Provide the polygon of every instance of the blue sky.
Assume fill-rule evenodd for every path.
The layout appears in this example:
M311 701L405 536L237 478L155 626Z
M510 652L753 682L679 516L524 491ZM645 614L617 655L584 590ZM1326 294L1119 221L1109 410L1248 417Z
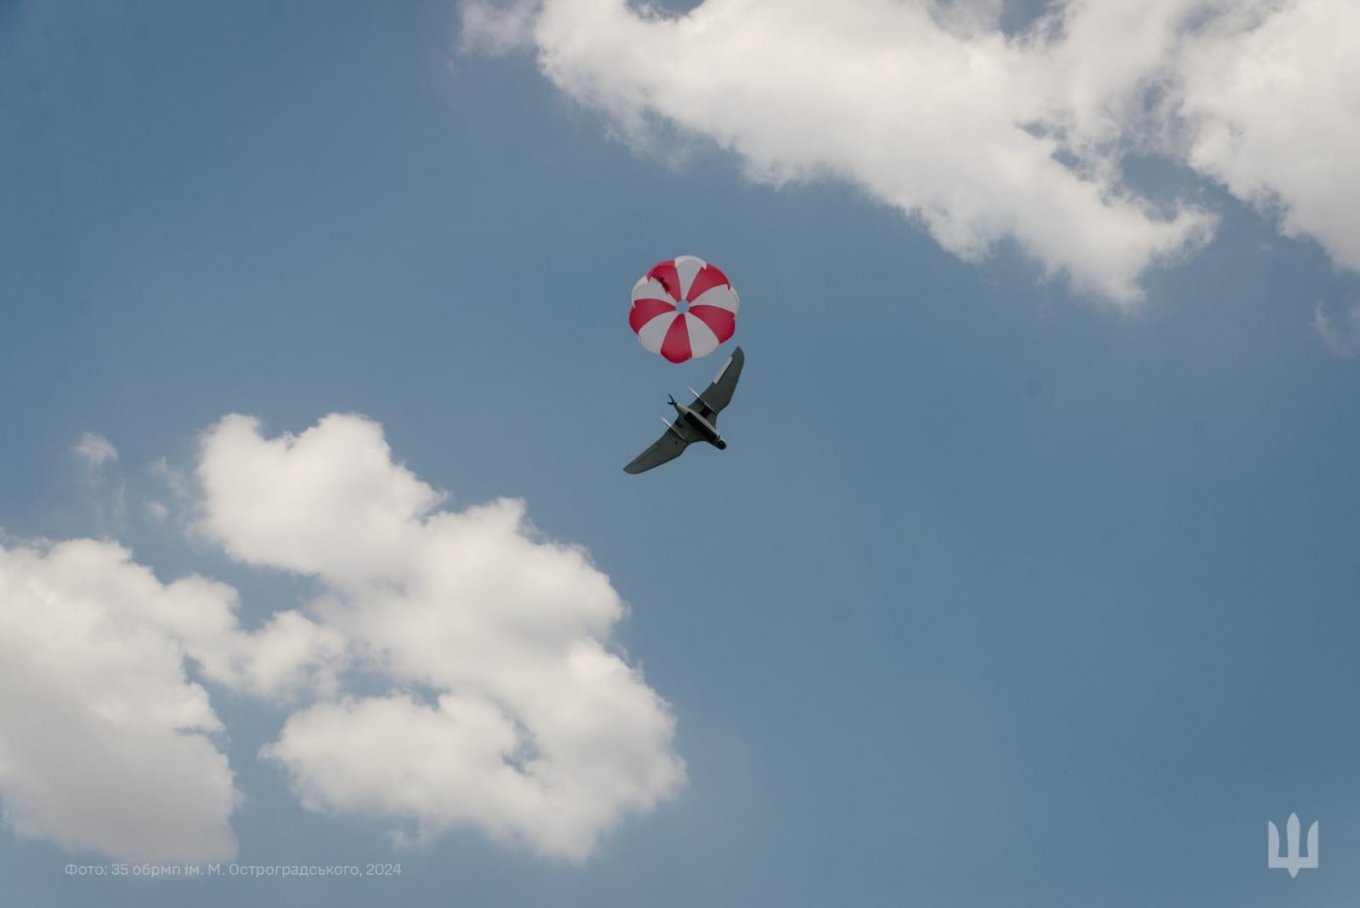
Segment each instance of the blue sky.
M394 458L460 510L504 497L521 499L539 536L584 548L628 609L607 633L676 720L664 750L684 761L686 780L645 809L624 812L582 863L497 839L476 823L456 823L418 844L393 843L412 819L365 808L308 810L284 766L258 756L297 710L184 669L205 690L223 730L211 735L243 799L228 820L243 864L401 862L400 879L140 881L68 878L62 867L117 859L26 826L2 742L22 736L31 686L7 672L0 742L0 872L6 904L367 904L378 898L416 904L1335 905L1360 890L1360 737L1353 726L1360 561L1354 553L1357 368L1345 321L1360 292L1344 237L1288 218L1319 203L1285 178L1263 208L1234 162L1130 151L1117 188L1214 217L1213 233L1137 270L1137 298L1117 298L1121 274L1091 272L1104 294L1070 277L1084 266L1032 252L1033 234L999 235L980 258L942 248L941 227L903 214L890 167L760 157L767 138L665 107L671 86L647 86L646 135L628 131L637 111L598 88L629 75L534 62L565 59L547 27L498 54L472 41L457 4L144 4L11 4L0 10L0 378L6 387L0 521L9 550L86 537L124 545L164 583L195 573L235 587L245 630L307 603L326 582L269 559L232 556L230 531L203 530L204 492L177 503L165 477L193 475L206 431L232 412L258 417L263 438L302 434L330 413L359 413L380 426ZM743 296L737 335L749 362L723 428L729 450L702 449L640 478L620 469L658 433L666 395L708 381L726 353L676 367L641 350L627 328L628 289L653 262L687 252L720 263ZM1264 867L1262 826L1294 812L1323 827L1322 867L1293 879ZM107 438L118 459L92 467L72 451L85 432ZM349 695L422 689L419 683L355 673ZM1355 199L1355 177L1336 166L1334 197Z

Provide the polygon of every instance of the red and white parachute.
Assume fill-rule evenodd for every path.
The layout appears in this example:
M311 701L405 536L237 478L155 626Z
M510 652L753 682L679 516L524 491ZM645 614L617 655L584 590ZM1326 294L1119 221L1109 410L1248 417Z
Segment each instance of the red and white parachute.
M721 270L697 257L685 255L656 264L633 288L629 323L645 349L676 364L707 355L735 334L735 320L739 305L737 293Z

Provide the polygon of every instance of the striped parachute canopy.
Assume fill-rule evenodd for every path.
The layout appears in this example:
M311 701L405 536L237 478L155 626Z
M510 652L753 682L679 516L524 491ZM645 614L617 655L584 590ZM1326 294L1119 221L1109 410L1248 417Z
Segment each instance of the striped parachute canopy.
M676 364L708 355L735 333L735 320L739 305L737 293L721 270L697 257L686 255L655 264L633 287L629 323L644 348Z

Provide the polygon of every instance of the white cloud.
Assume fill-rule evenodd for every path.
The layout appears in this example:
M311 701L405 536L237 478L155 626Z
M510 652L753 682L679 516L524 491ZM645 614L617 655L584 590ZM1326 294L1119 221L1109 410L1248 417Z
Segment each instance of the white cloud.
M682 17L670 16L625 0L463 0L464 44L497 52L519 45L533 48L544 76L569 95L606 113L624 136L639 144L655 143L659 122L715 141L739 155L753 178L771 184L828 177L849 181L922 223L944 248L970 261L982 258L1000 240L1012 238L1051 273L1065 273L1077 288L1126 305L1139 297L1138 278L1150 266L1183 256L1208 238L1215 218L1184 201L1140 198L1124 181L1120 162L1129 151L1163 155L1188 164L1244 199L1280 210L1286 233L1313 236L1345 267L1360 268L1359 182L1350 163L1360 149L1360 64L1346 42L1360 27L1360 6L1346 0L1110 0L1062 3L1026 33L1008 38L1000 31L1000 5L992 0L953 1L706 0Z
M85 432L72 450L75 454L90 467L96 469L117 460L118 456L117 450L108 439L96 433Z
M390 570L405 576L422 531L418 518L443 499L403 467L393 464L379 425L364 419L334 414L301 435L263 441L256 420L242 416L228 416L206 434L196 475L205 493L205 517L200 528L240 561L362 583Z
M237 849L229 818L239 799L230 769L213 736L223 730L204 687L189 678L190 662L206 681L285 702L304 691L334 692L334 663L343 648L340 636L293 611L278 612L260 631L244 633L236 623L237 594L231 587L195 576L164 584L116 543L73 539L53 545L0 547L0 793L6 824L19 835L129 861L204 861L230 859Z
M525 522L523 502L505 499L460 511L434 510L445 498L393 460L379 425L355 415L331 415L301 434L266 439L253 419L231 415L205 433L197 476L204 492L200 530L244 563L316 576L328 591L313 607L325 630L340 634L351 662L395 686L389 695L326 699L293 715L265 754L286 768L304 804L313 809L382 817L428 836L457 825L473 825L500 840L519 842L551 856L582 861L626 812L646 810L673 794L683 782L683 763L671 750L675 722L667 706L607 643L624 609L615 592L581 549L544 540Z
M291 711L278 738L261 753L284 768L307 808L375 817L422 838L462 825L564 860L583 861L626 813L647 811L683 785L685 767L672 748L675 721L668 706L609 644L624 605L582 549L545 540L526 522L523 502L503 500L458 511L436 510L445 498L392 459L380 426L359 416L332 415L300 435L265 439L249 417L229 416L205 432L193 483L160 461L155 467L198 520L197 532L246 564L316 577L321 594L301 609L277 611L255 630L241 628L235 589L194 575L165 585L115 543L85 540L0 547L0 801L13 832L126 861L221 861L237 851L229 817L239 799L205 684L260 697ZM360 697L343 684L351 669L368 685L380 678L387 692Z
M1277 211L1285 235L1314 237L1341 267L1360 271L1360 180L1355 163L1360 157L1360 56L1355 53L1355 36L1360 34L1360 5L1350 0L1294 0L1287 2L1254 0L1234 6L1238 15L1217 18L1188 41L1177 62L1180 85L1180 112L1188 119L1193 137L1188 160L1197 170L1222 182L1233 194L1268 211Z
M1318 301L1315 307L1313 325L1317 334L1327 348L1337 355L1346 358L1353 358L1360 350L1360 302L1350 304L1338 314L1333 314L1323 301Z
M186 677L185 654L172 627L230 618L230 590L195 578L164 585L114 544L79 539L46 549L0 547L0 790L6 823L20 836L50 839L67 848L97 851L119 860L198 861L232 858L237 848L228 819L238 799L227 761L210 736L222 728L203 688Z

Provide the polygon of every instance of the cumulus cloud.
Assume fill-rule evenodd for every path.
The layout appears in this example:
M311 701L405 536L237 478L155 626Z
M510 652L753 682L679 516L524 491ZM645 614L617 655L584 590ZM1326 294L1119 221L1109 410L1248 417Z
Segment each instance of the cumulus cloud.
M1344 268L1360 271L1360 180L1353 162L1360 159L1360 57L1355 52L1354 36L1360 33L1360 5L1347 0L1254 0L1229 6L1232 13L1213 18L1190 39L1177 59L1179 112L1187 119L1192 139L1187 159L1197 170L1223 183L1233 194L1278 217L1285 235L1312 237Z
M437 509L446 498L393 460L380 426L360 416L333 414L301 434L266 438L255 419L229 416L205 433L196 477L203 490L201 531L244 563L317 577L326 591L312 607L325 629L339 634L348 664L392 685L388 694L328 697L292 715L264 755L283 765L307 808L384 818L422 837L462 824L567 860L584 860L625 813L647 810L673 794L684 781L683 763L673 751L674 718L666 704L608 643L624 607L609 582L581 549L543 539L526 521L523 502L506 499L457 511Z
M626 814L647 811L684 784L684 764L672 749L675 721L669 708L610 642L624 604L583 549L546 540L526 520L524 502L506 499L460 510L440 509L446 498L393 459L379 424L355 415L331 415L301 434L266 438L252 418L230 415L206 431L192 478L159 462L152 472L164 476L198 520L194 531L246 565L314 577L317 595L297 608L276 611L254 630L242 627L236 589L195 575L165 584L116 543L85 540L0 547L0 794L6 822L15 833L125 860L222 860L237 852L229 817L239 799L207 691L216 687L253 696L287 710L280 735L260 754L284 769L305 808L383 820L401 837L428 838L457 825L564 860L583 861Z
M212 738L221 728L204 688L189 679L175 627L229 621L232 597L228 588L193 578L164 585L114 544L78 539L46 549L0 547L0 789L6 823L17 835L50 839L67 848L97 851L120 860L218 860L234 856L237 846L228 820L238 799L227 760Z
M225 753L218 747L216 733L223 731L204 686L190 676L191 665L202 681L286 702L304 691L325 694L335 691L333 665L342 648L340 635L293 611L280 612L258 631L246 632L238 625L235 589L194 575L165 585L116 543L75 539L52 545L0 546L0 791L6 822L17 834L130 861L209 861L234 857L237 848L229 818L239 799Z
M498 53L521 45L535 52L541 72L566 94L605 112L623 135L640 145L655 141L657 124L716 141L740 156L752 178L772 184L829 177L850 182L923 224L944 248L970 261L982 258L1002 239L1012 239L1050 273L1066 275L1077 289L1126 305L1139 298L1138 278L1148 267L1184 256L1209 238L1215 217L1185 200L1140 196L1124 180L1122 162L1129 153L1161 155L1186 164L1281 218L1285 233L1315 237L1344 267L1360 267L1357 195L1360 185L1349 163L1360 149L1360 62L1346 47L1360 24L1360 7L1346 0L1114 0L1060 3L1024 33L1008 36L1000 29L1001 5L993 0L867 0L845 5L817 0L706 0L681 17L624 0L463 0L464 44Z

